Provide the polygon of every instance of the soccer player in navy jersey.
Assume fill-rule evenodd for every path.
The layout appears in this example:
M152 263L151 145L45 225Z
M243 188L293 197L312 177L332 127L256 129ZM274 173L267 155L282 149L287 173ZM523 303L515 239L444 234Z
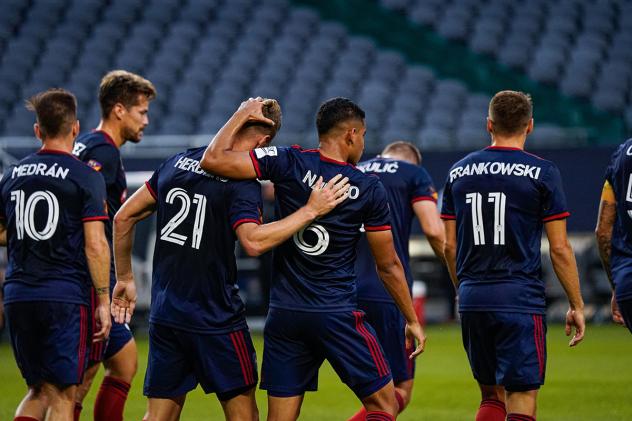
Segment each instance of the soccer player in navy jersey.
M135 74L120 69L108 73L102 78L99 89L99 99L101 111L101 120L97 128L81 135L76 140L73 153L94 170L101 174L106 183L109 220L105 222L108 242L112 242L112 219L127 197L127 186L119 148L128 141L136 143L141 141L144 129L148 123L149 102L157 95L154 86L147 80ZM93 415L94 421L122 421L124 407L131 382L137 370L137 351L135 342L127 324L113 323L108 342L94 344L90 351L89 366L84 381L78 390L74 421L79 421L83 401L102 362L105 367L105 375L96 397ZM111 289L116 282L113 262L111 269Z
M322 179L318 180L307 204L279 221L261 225L262 198L260 184L255 181L230 181L203 171L199 165L205 148L195 148L174 156L165 161L146 184L127 201L115 217L115 253L118 281L113 294L113 313L118 321L129 320L136 296L131 265L131 254L134 225L156 211L158 233L154 254L150 324L150 350L144 392L149 397L147 420L178 420L187 394L200 383L206 393L215 392L222 405L227 420L258 420L258 414L255 398L257 371L255 352L245 319L243 303L238 294L234 249L236 237L249 255L256 256L281 243L344 200L349 187L347 178L338 175L322 188ZM245 151L267 145L280 127L281 117L279 104L271 100L260 116L274 121L274 126L245 122L237 132L235 149Z
M87 352L90 341L101 342L108 336L110 328L109 281L110 253L104 230L107 214L105 200L105 186L101 177L71 154L74 139L80 130L76 115L76 98L70 93L60 89L51 89L35 96L28 101L28 107L36 113L35 135L42 141L42 148L7 169L0 183L0 237L8 241L8 262L4 291L6 318L16 361L29 391L16 410L15 421L72 419L76 388L82 379L87 363ZM96 327L92 339L89 312L91 284L95 288L97 302L95 308Z
M610 163L606 171L605 182L603 186L596 232L598 248L603 265L612 288L611 308L613 320L617 323L626 326L632 333L632 208L631 204L632 179L630 175L632 171L632 138L621 144L612 156Z
M268 420L297 420L305 392L316 390L319 366L327 359L339 376L356 394L367 410L367 420L393 420L398 411L390 369L372 327L364 321L364 313L357 309L354 267L357 245L363 226L376 261L379 274L407 321L406 334L408 344L420 341L410 359L423 351L425 337L415 315L402 266L394 247L386 191L377 177L365 175L354 166L359 160L363 151L365 134L364 113L356 104L346 98L335 98L324 103L319 109L316 120L320 143L320 149L305 150L299 147L273 147L257 148L249 153L234 149L235 134L248 120L270 125L274 122L258 117L264 104L260 99L251 99L243 104L217 134L207 149L200 164L207 171L223 176L238 179L268 179L274 183L277 218L285 217L303 206L319 176L328 181L339 173L348 177L351 185L347 199L329 214L306 226L275 250L274 263L276 273L271 289L270 307L264 332L264 350L261 387L268 391Z
M366 174L378 176L386 189L391 215L393 236L396 250L404 269L410 293L412 293L412 276L409 264L409 240L413 218L416 216L427 239L438 258L443 263L444 230L437 207L437 194L430 176L421 165L422 158L419 149L410 142L398 141L387 145L381 155L358 164L358 168ZM399 413L410 403L414 376L414 361L409 359L408 354L413 351L405 346L404 328L405 321L392 299L385 289L376 271L375 263L367 241L363 238L359 243L356 265L358 308L365 312L367 320L375 330L392 372ZM363 408L349 420L360 421L365 419L367 411Z
M576 261L566 233L566 219L569 215L559 170L553 163L523 151L526 138L533 128L532 105L529 95L519 92L502 90L493 97L489 106L487 128L492 140L491 147L470 154L455 164L450 170L443 194L442 216L446 232L445 255L451 277L458 291L464 346L475 378L480 386L482 401L476 417L477 421L517 421L535 420L537 391L544 382L546 360L545 285L541 277L541 239L543 227L547 234L553 268L568 297L570 306L566 316L566 336L576 329L569 346L576 346L584 337L585 324Z

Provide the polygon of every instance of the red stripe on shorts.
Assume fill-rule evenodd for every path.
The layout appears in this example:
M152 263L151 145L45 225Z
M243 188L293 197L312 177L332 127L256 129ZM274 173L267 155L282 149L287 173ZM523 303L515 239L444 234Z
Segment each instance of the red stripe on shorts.
M248 375L250 380L248 384L254 383L254 375L251 360L249 357L248 349L245 340L243 331L239 331L237 334L238 341L241 345L242 351Z
M247 371L244 362L243 357L240 351L235 332L229 334L239 360L245 384L249 384Z
M356 330L363 336L366 341L375 364L378 370L378 374L382 377L388 374L388 370L381 354L379 345L373 336L364 326L362 320L362 314L359 312L353 312L356 320Z
M541 322L541 317L537 316L538 315L533 315L534 325L534 340L536 347L537 354L539 367L539 376L541 380L543 373L543 351L542 347L541 338L542 333L541 331L542 327Z

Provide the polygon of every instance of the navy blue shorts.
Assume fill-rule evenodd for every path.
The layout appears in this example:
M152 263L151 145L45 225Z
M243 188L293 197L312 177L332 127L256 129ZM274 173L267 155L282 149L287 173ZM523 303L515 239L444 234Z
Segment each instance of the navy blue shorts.
M222 334L209 334L193 333L150 322L149 333L149 354L144 386L144 395L153 398L173 398L184 395L197 387L198 382L206 393L217 393L219 400L227 400L255 386L258 380L256 353L248 329Z
M112 317L111 329L108 339L105 341L94 343L90 340L89 365L92 366L110 358L118 353L127 343L133 339L132 334L127 324L121 324L114 321ZM96 297L95 290L92 288L91 306L90 311L92 327L93 331L96 331L96 322L94 318L96 303Z
M546 361L546 323L543 315L503 312L461 312L461 319L463 343L475 378L481 385L503 385L507 391L522 391L535 390L544 384Z
M382 346L386 358L391 368L393 380L395 384L412 379L414 378L415 364L414 360L409 359L409 355L415 350L411 346L406 350L405 339L405 327L406 323L402 314L394 303L373 301L359 300L358 307L366 313L366 320L375 330L377 338Z
M5 308L6 320L16 361L22 375L30 387L44 382L63 387L82 383L84 372L87 366L87 357L88 341L91 335L88 313L88 307L76 304L53 302L18 302L7 304Z
M354 311L326 313L293 311L271 308L268 314L264 331L264 351L261 388L267 390L269 395L279 397L299 396L305 392L317 390L318 378L318 370L326 358L340 378L361 399L375 393L392 380L390 369L372 327L364 321L364 312Z
M628 299L626 300L617 300L617 304L624 320L626 326L632 334L632 299Z

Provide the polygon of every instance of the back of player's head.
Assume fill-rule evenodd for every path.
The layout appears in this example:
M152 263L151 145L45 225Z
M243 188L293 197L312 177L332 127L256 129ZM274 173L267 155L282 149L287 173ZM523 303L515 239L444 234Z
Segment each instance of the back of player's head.
M389 155L395 155L403 158L415 164L420 165L422 161L421 151L415 145L410 142L404 141L395 141L386 146L382 152L382 155L386 156Z
M331 130L340 124L352 120L357 120L364 121L365 117L365 112L356 104L347 98L337 97L328 100L321 105L316 116L316 123L318 134L321 135L327 134Z
M244 129L253 127L263 134L270 136L270 139L273 139L280 129L282 124L282 112L281 107L277 100L273 99L263 99L264 104L262 108L262 112L263 116L273 121L275 126L269 126L271 125L255 122L249 122L244 125Z
M156 96L156 90L152 83L146 79L133 73L122 70L115 70L107 73L102 79L99 88L99 99L102 117L107 118L115 105L119 103L128 108L138 105L139 101L139 96L144 95L148 101L153 100Z
M40 134L43 139L67 136L72 131L73 127L77 120L77 102L75 96L70 92L63 89L56 88L44 91L33 96L26 101L26 108L35 112Z
M507 90L501 91L494 95L489 105L489 118L493 124L494 133L501 135L513 135L518 134L525 130L533 116L533 107L530 95L516 91Z

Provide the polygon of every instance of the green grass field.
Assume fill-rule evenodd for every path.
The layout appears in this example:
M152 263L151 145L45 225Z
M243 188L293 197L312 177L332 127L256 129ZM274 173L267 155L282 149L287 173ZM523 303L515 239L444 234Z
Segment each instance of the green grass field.
M561 326L549 326L548 339L549 355L546 384L540 393L538 421L589 421L602 420L615 421L632 420L632 338L625 329L613 326L589 326L585 342L575 349L569 349ZM450 421L473 420L479 399L475 383L471 376L465 354L460 344L460 331L456 325L427 327L427 350L418 361L416 383L412 403L398 420ZM359 404L355 397L338 379L328 364L320 370L319 392L307 394L300 420L344 420L358 408ZM15 409L26 389L12 356L10 346L5 343L0 346L0 420L11 420ZM222 420L221 409L214 395L206 396L199 388L188 395L182 420ZM131 390L125 413L126 420L141 421L146 402L142 394L142 382L147 356L147 341L140 339L140 364L139 375ZM89 420L96 390L95 386L84 405L84 420ZM258 390L257 399L263 420L266 413L266 394ZM254 336L258 354L262 355L262 337Z

